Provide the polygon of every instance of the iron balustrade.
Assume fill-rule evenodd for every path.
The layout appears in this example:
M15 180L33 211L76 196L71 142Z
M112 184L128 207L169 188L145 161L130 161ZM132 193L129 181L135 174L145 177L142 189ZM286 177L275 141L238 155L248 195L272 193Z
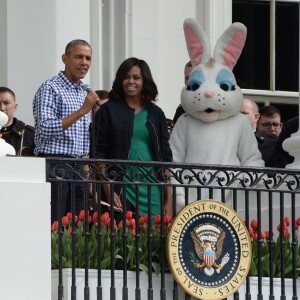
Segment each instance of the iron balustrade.
M71 264L72 274L71 299L78 299L78 291L76 287L76 244L75 193L75 185L82 182L85 188L84 239L85 258L84 263L85 276L84 299L90 299L89 274L90 229L89 220L93 212L98 212L96 222L101 225L101 216L106 207L100 203L107 201L110 214L110 260L111 272L110 299L116 299L115 271L116 257L116 228L114 222L116 213L114 209L113 192L122 188L121 198L124 212L119 219L123 221L122 234L122 252L123 262L128 260L128 233L126 229L126 186L131 185L135 186L136 194L136 203L135 224L139 223L138 202L139 190L140 186L147 186L148 192L148 215L151 216L152 199L149 197L152 186L159 186L161 193L161 202L164 201L165 191L167 187L172 190L173 210L173 215L176 216L176 199L179 189L183 190L186 205L190 200L207 199L213 199L228 203L236 210L245 222L246 226L250 228L251 219L257 219L258 226L256 238L258 290L257 296L251 294L252 287L249 275L247 279L244 295L238 291L234 294L233 299L250 299L256 297L263 300L262 287L262 274L269 273L269 299L275 299L274 290L275 267L274 256L278 257L277 248L273 247L279 238L280 252L280 264L281 292L280 299L286 299L285 282L285 275L289 267L292 280L292 299L298 299L299 287L298 277L300 270L299 246L298 241L299 237L295 223L300 214L300 177L299 170L266 168L251 168L228 166L129 161L85 159L46 158L46 175L47 181L59 184L60 190L58 205L59 212L58 229L58 299L64 299L63 272L63 242L64 228L62 222L63 213L60 205L61 201L63 184L67 183L71 185L72 218L71 222L72 240L71 248L72 256ZM171 299L179 299L179 287L174 280L173 291L167 290L165 280L168 269L166 255L166 237L167 233L164 226L164 210L161 204L160 259L160 299L167 299L167 294L171 295ZM151 226L147 226L147 244L148 278L147 299L154 299L153 288L153 279L152 256L154 244ZM139 250L141 241L140 229L137 225L135 236L136 276L135 299L141 299L140 275L141 267L139 263L142 254ZM103 288L101 262L97 263L97 286L96 291L97 299L102 299ZM123 263L123 276L122 299L128 299L129 295L127 272L127 264ZM262 235L262 229L268 229L270 235L267 240L269 252L268 257L268 267L266 271L266 262L262 261L265 239ZM97 226L97 257L101 257L103 249L103 227ZM284 227L286 215L290 220L290 235L291 242L288 246ZM110 184L111 199L103 199L103 184ZM291 257L285 257L286 246L291 247ZM197 199L188 199L195 194ZM291 262L287 268L286 264L290 258ZM184 299L192 299L187 294ZM76 176L68 179L71 173ZM279 233L276 224L280 224ZM193 188L194 194L190 193Z

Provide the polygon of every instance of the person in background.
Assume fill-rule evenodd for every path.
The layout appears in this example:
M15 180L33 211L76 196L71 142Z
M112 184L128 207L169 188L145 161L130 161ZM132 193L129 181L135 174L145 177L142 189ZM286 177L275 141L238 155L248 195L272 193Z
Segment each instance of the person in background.
M98 95L94 92L87 93L83 88L83 84L81 81L86 75L90 68L92 56L92 49L88 42L81 40L73 40L66 45L65 52L62 56L62 60L65 66L64 71L60 71L58 75L46 81L41 85L36 94L33 101L33 112L36 130L35 135L35 155L42 157L55 157L76 158L80 159L88 154L90 141L89 130L91 117L90 113L95 104L99 101ZM54 181L51 185L51 218L52 222L58 219L67 212L71 211L71 185L68 183L64 183L63 190L62 205L61 203L62 211L58 211L58 184ZM75 214L78 214L84 207L84 195L83 184L76 184ZM73 172L68 172L67 165L65 172L67 178L72 179L78 178Z
M16 102L16 97L14 92L10 89L6 87L0 87L0 111L4 112L8 117L8 122L4 125L0 131L0 138L2 138L8 143L14 147L17 156L34 156L34 150L35 146L34 141L34 127L26 124L22 121L17 119L14 115L18 108L18 104Z
M94 118L96 113L104 103L105 103L109 100L108 91L106 90L97 90L94 92L98 95L99 99L98 103L95 106L94 104L93 110L91 115L90 134L90 142L91 146L90 151L90 157L94 157L94 146L95 134L93 126ZM85 169L86 172L86 168L89 166L86 166Z
M139 160L146 161L172 161L172 153L169 144L169 137L166 118L164 113L158 106L153 103L156 99L158 93L156 85L152 77L148 64L143 60L133 57L125 60L117 70L115 79L113 83L112 89L109 93L109 101L104 104L95 116L94 126L97 138L95 142L95 158L102 159ZM126 187L126 206L127 210L136 211L136 204L138 199L139 210L139 214L143 215L148 213L148 193L147 186L141 186L139 189L139 198L136 200L136 188L133 184ZM165 203L161 203L161 189L157 186L152 186L149 198L151 201L151 215L160 214L161 209L161 205L164 205L165 213L172 214L172 204L171 191L168 187L165 194ZM147 174L150 172L158 173L152 168L127 168L127 173L134 177L139 173L145 174L144 182L155 182ZM117 210L123 210L121 194L124 192L120 185L115 185L115 191L113 197L114 205ZM109 183L103 186L107 202L111 199ZM125 182L130 182L124 175L120 175Z
M297 116L285 122L282 128L282 130L278 138L275 150L275 167L279 168L283 168L287 167L285 166L294 162L294 157L292 156L287 152L283 149L282 145L284 141L285 140L291 137L292 134L298 131L299 127L299 116Z
M90 131L90 150L89 157L94 159L95 155L95 131L93 125L94 120L96 112L98 111L101 106L102 105L109 100L108 97L108 91L106 90L96 90L95 92L98 96L99 97L99 101L97 105L94 105L91 118ZM90 198L89 203L89 207L91 211L93 210L96 205L96 201L95 197L93 197L93 186L91 183L89 186L89 196ZM83 168L84 173L86 178L90 178L91 171L89 165L85 165Z
M96 90L95 92L98 96L99 97L99 101L98 104L100 105L95 105L94 108L94 112L96 113L100 107L102 105L109 100L108 91L106 90Z
M257 122L260 116L258 106L253 100L249 99L244 99L242 107L240 112L246 115L249 119L254 133L258 143L258 148L260 151L266 167L274 167L274 155L276 143L277 138L273 135L263 131L257 129Z
M186 63L184 70L184 84L186 85L188 81L190 74L192 70L192 65L191 61L190 61ZM175 114L173 118L173 125L174 127L179 117L185 112L181 104L177 107Z
M264 106L259 109L260 116L257 124L257 128L260 130L265 131L278 137L282 129L281 116L279 109L274 106Z
M174 124L173 120L167 118L167 126L169 134L171 134L172 130L173 130Z

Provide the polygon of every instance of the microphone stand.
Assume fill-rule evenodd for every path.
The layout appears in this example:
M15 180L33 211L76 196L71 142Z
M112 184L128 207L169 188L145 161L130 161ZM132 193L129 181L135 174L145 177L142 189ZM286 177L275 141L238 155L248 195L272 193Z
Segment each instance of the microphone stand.
M90 158L95 158L95 128L94 124L95 116L95 112L94 108L92 108L91 121L91 151L92 149L91 153L92 157Z
M94 122L95 118L95 111L93 106L91 114L90 133L90 142L91 146L90 150L90 158L94 159L95 157L95 126ZM89 209L93 212L96 207L96 196L95 198L96 192L96 188L95 184L92 184L92 199L89 199L92 201L92 205L90 206L89 204ZM94 179L93 171L89 174L92 175L92 179Z

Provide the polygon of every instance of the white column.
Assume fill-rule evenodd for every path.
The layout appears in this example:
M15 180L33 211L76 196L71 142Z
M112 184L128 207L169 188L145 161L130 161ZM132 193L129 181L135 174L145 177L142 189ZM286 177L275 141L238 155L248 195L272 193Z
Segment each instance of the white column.
M196 1L197 11L197 19L201 24L204 30L208 36L213 49L216 42L223 32L228 27L232 24L232 0L226 0L222 1L218 0L205 0L201 1Z
M51 300L51 269L50 200L50 183L45 183L45 159L39 158L11 157L0 158L0 189L1 193L0 202L0 233L1 237L0 258L0 264L1 268L0 277L0 281L1 299L36 299Z

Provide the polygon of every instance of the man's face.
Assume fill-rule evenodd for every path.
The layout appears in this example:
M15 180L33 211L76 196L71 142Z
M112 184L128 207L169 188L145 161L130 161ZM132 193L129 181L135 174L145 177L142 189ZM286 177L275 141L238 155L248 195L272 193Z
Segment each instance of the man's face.
M251 123L252 128L255 132L257 123L259 117L259 113L254 113L253 110L251 103L247 101L243 101L243 104L241 109L240 112L246 115L249 119Z
M10 125L12 122L15 111L16 113L17 107L17 103L16 103L14 98L11 94L7 92L2 92L4 93L0 93L0 111L4 112L8 117L8 124Z
M279 136L280 133L282 129L282 125L280 117L278 114L275 114L271 117L261 115L258 124L258 128L259 130L263 130L274 135Z
M64 74L68 79L76 84L79 84L80 80L84 78L86 75L90 67L91 63L92 51L90 47L82 45L75 45L72 49L68 54L63 54L62 59L65 65L65 70Z

